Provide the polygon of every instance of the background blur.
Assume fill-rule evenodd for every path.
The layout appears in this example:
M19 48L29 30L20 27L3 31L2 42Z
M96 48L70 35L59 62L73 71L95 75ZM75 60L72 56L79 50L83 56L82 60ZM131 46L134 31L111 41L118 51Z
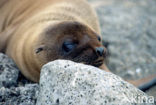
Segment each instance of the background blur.
M88 0L92 6L96 9L100 22L102 37L103 35L103 40L109 42L109 44L108 48L110 52L109 62L108 66L111 71L118 75L119 75L124 78L133 79L137 79L145 77L155 73L156 75L156 0ZM147 94L156 96L156 86L146 92L148 93Z

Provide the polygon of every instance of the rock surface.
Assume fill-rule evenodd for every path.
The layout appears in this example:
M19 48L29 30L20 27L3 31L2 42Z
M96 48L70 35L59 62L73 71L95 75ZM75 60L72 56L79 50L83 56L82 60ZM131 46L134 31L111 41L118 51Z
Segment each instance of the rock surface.
M0 105L34 105L36 102L36 95L34 94L37 94L39 86L38 84L35 84L29 81L23 77L17 68L14 62L9 58L5 55L1 53L0 54Z
M150 105L151 99L144 93L130 84L124 81L119 77L111 73L109 73L95 67L86 65L79 63L75 63L71 61L63 60L57 60L44 65L41 71L40 80L40 90L39 95L37 101L37 105L99 105L112 104L129 105L135 105L135 101L138 105L144 105L148 104L146 102ZM146 96L147 100L143 100L145 99ZM153 104L154 102L154 97L153 99Z
M2 86L9 87L14 86L18 83L17 82L19 71L13 61L5 55L4 55L0 53L0 89Z
M20 86L16 87L6 88L4 87L0 88L0 105L35 105L37 97L36 95L38 91L38 84L27 84L24 86Z

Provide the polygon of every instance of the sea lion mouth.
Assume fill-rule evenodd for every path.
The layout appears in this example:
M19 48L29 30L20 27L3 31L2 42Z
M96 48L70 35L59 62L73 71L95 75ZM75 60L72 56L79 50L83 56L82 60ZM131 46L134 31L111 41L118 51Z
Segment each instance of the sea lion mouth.
M97 60L93 62L88 63L86 62L79 62L87 65L92 65L92 66L100 68L99 67L104 64L104 60L102 58L101 60Z
M100 60L98 60L92 63L91 65L95 66L96 67L100 67L104 62L104 60L102 59Z

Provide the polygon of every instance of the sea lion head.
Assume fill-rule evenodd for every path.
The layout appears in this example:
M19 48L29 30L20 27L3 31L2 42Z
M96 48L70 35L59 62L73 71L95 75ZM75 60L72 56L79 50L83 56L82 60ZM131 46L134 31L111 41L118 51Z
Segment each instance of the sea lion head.
M82 63L95 66L97 67L101 66L104 62L106 55L106 49L102 44L101 38L100 35L99 35L90 28L87 26L78 22L68 21L64 22L63 22L50 26L46 29L44 31L40 36L40 38L35 48L37 57L40 61L41 62L44 64L50 61L52 61L58 59L64 59Z

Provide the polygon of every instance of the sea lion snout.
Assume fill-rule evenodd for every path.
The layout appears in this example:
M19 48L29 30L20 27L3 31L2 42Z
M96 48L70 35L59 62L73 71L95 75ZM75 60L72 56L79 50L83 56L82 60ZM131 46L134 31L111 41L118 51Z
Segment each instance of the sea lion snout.
M103 56L104 52L104 47L96 47L96 52L98 55L99 56Z

